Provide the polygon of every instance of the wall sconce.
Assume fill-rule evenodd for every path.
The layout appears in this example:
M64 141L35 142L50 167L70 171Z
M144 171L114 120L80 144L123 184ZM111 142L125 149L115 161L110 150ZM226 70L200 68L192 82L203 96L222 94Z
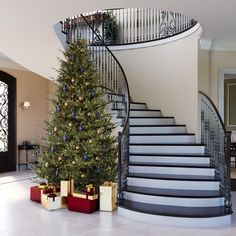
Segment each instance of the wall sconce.
M26 110L28 110L31 105L29 101L24 101L23 104L23 108Z

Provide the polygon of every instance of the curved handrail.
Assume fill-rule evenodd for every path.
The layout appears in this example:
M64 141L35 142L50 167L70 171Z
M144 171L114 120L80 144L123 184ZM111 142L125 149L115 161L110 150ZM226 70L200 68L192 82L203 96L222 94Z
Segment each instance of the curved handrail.
M126 75L120 63L117 59L115 55L113 53L106 45L104 42L104 41L101 36L96 33L93 28L82 14L80 14L81 16L88 25L92 31L96 36L102 43L102 47L103 45L110 54L116 62L121 70L121 71L123 75L124 80L127 92L126 97L127 95L127 108L126 106L127 113L125 118L124 125L123 129L121 133L121 137L123 135L125 131L128 126L130 110L130 96L129 87Z
M215 177L219 180L220 186L220 191L224 198L224 205L226 213L232 213L231 191L230 176L231 163L230 162L230 152L231 132L226 130L225 126L221 117L215 105L209 97L203 92L199 91L201 106L201 119L200 117L201 123L201 143L205 145L206 154L210 155L210 163L215 169Z
M168 11L153 9L133 8L123 9L125 8L112 9L100 10L83 14L90 26L92 25L94 31L101 35L105 44L110 46L135 44L155 41L168 38L182 33L194 27L198 22L191 17L177 13ZM77 30L77 22L80 16L72 18L67 18L64 22L64 30L67 34L67 40L73 37Z
M217 116L221 125L223 130L224 130L225 135L226 135L228 131L227 132L223 121L218 110L213 102L208 95L207 96L204 92L200 91L199 90L199 94L200 94L206 98L213 108L215 113L216 113Z

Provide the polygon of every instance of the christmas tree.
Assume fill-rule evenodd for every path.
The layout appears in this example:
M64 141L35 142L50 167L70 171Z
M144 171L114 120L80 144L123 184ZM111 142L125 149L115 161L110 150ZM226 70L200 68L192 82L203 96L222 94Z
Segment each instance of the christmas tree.
M59 183L60 180L70 179L74 179L75 185L80 189L84 189L85 185L90 183L97 186L105 181L114 181L117 174L117 154L116 139L111 135L115 125L111 121L111 116L106 110L107 103L104 99L104 94L98 85L98 77L95 72L94 66L91 60L91 56L84 40L78 38L78 41L69 45L68 49L64 54L64 59L60 61L60 66L58 78L58 86L55 98L53 101L54 107L50 122L47 123L48 136L45 140L46 144L39 158L39 162L35 172L41 177L48 180L49 183Z

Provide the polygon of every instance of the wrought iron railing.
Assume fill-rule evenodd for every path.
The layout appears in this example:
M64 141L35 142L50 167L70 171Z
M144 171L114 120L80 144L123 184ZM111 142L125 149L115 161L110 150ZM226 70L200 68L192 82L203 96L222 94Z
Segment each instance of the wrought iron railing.
M75 38L84 30L84 34L88 33L87 28L91 26L95 32L102 37L103 41L106 45L119 45L139 43L157 40L165 38L179 34L195 26L197 22L191 17L182 15L178 13L154 9L130 8L126 9L115 9L101 10L84 14L83 16L89 24L90 26L85 24L81 29L81 15L66 19L63 23L63 31L67 33L67 40L70 41ZM97 45L100 43L100 40L93 39L93 43ZM86 37L96 37L96 34L90 34Z
M129 88L126 76L122 67L117 59L107 46L105 44L103 35L99 34L99 32L94 30L94 25L91 25L91 22L88 17L81 14L80 16L75 18L76 20L76 25L70 24L71 27L67 28L67 20L63 23L62 21L62 32L67 33L67 42L69 43L75 41L79 37L85 39L91 54L92 59L95 65L97 73L99 77L99 86L107 93L106 99L113 104L112 108L118 110L118 115L121 120L121 129L118 133L119 154L118 157L118 197L120 202L123 197L123 191L126 186L126 181L128 173L128 164L129 130L129 122L130 100Z
M210 155L210 163L215 169L215 177L219 180L220 184L220 192L224 197L224 204L226 213L232 213L231 191L230 178L230 150L231 132L226 130L224 124L218 111L216 107L209 97L205 94L203 92L199 92L200 101L201 109L201 143L205 145L206 154Z

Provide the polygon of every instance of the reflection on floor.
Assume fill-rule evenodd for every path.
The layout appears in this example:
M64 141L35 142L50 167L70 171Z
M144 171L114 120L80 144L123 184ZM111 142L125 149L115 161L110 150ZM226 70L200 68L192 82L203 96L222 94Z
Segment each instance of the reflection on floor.
M99 211L89 215L80 213L71 212L66 209L62 209L50 212L44 209L41 205L29 200L29 187L36 184L32 181L34 176L32 173L24 172L12 172L5 174L0 174L0 236L43 236L47 235L68 236L122 236L157 236L155 235L164 236L189 236L202 235L206 236L210 235L215 236L225 235L230 236L236 235L236 213L232 214L232 224L224 227L204 228L206 229L171 227L155 224L149 224L129 219L118 215L117 212L101 212ZM236 192L232 192L233 210L236 212Z

